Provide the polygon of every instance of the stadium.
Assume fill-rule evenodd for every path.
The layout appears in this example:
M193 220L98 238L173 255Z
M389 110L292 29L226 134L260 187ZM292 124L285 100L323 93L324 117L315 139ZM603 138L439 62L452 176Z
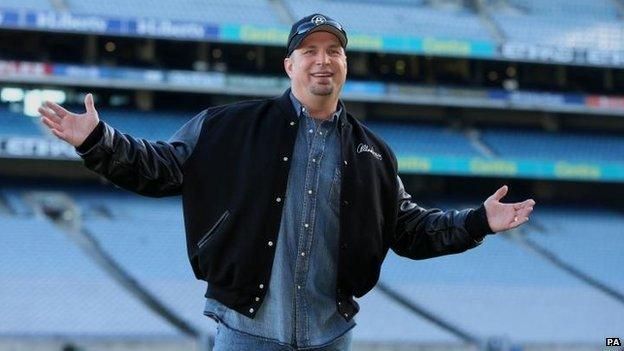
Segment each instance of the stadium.
M291 85L282 65L291 24L303 17L320 11L342 23L348 32L348 79L340 95L350 113L387 142L395 152L404 186L421 207L448 209L475 208L502 185L509 185L508 203L533 198L537 204L530 220L519 228L488 236L478 248L464 253L424 260L409 260L389 251L376 287L360 299L352 347L353 351L455 350L624 350L605 340L624 336L624 0L149 0L0 0L0 307L0 350L211 350L217 325L204 314L206 282L195 279L186 254L180 197L149 198L124 191L86 168L74 147L56 138L42 123L37 109L46 99L82 114L86 94L92 93L101 119L121 132L151 141L166 141L191 118L208 107L244 100L279 96Z

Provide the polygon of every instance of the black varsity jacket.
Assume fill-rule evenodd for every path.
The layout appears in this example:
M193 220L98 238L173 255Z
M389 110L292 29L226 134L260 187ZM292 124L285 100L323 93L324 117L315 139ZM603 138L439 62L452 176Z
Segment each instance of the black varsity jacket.
M77 150L87 167L121 187L139 194L156 197L182 194L188 258L196 278L209 282L206 295L251 318L257 313L268 288L275 246L266 244L277 240L291 158L299 122L290 100L288 90L279 98L248 101L208 108L190 120L166 142L151 142L123 134L102 121ZM491 233L483 205L476 209L443 211L423 208L413 202L397 175L397 160L388 145L347 112L343 106L339 119L342 174L340 204L340 244L336 298L337 309L348 321L360 310L353 297L361 297L374 287L378 279L382 263L390 247L399 255L415 259L421 259L462 252L478 245L486 234Z

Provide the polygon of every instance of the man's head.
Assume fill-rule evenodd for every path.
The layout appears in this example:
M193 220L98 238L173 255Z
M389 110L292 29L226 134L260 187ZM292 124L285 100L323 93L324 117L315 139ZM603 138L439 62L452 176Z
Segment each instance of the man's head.
M292 89L295 93L317 96L332 96L337 97L346 79L347 67L345 49L347 42L346 32L339 23L321 14L313 14L300 20L293 25L288 40L286 57L284 61L284 67L291 80Z

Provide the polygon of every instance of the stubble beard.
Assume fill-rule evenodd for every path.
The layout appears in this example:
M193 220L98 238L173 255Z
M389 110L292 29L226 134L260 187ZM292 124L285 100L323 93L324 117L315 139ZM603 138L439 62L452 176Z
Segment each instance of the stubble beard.
M333 85L320 86L315 84L311 86L309 90L311 94L321 96L328 96L333 94L334 90L334 89Z

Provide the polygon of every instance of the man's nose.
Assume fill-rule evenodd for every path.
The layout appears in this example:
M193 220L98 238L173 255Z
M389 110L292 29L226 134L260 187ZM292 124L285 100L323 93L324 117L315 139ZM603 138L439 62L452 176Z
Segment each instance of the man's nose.
M325 64L329 64L329 56L326 52L320 51L319 50L319 54L317 56L317 64L321 65Z

